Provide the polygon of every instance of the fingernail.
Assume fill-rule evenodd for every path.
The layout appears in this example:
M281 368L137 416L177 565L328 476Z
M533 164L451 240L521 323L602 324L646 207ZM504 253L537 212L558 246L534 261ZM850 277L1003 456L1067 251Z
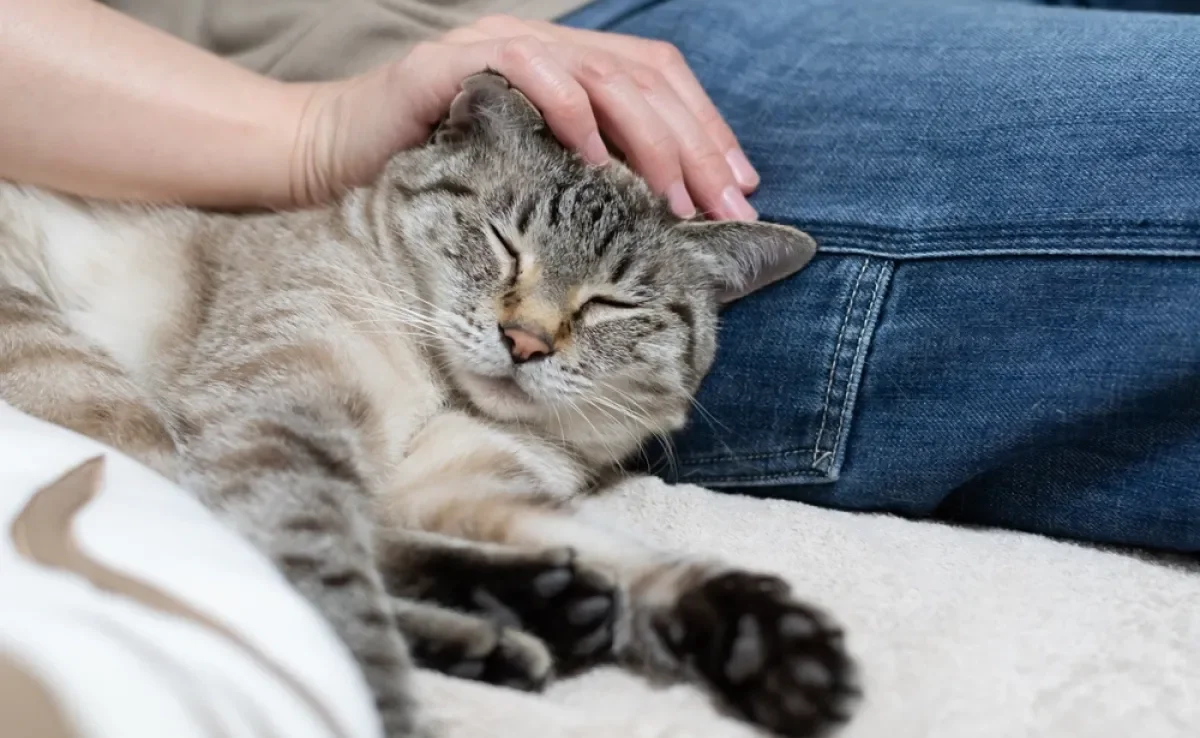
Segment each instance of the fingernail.
M678 216L682 218L690 218L696 215L696 209L683 181L677 181L666 190L666 196L669 204L673 212Z
M722 214L728 219L747 221L757 220L758 215L754 208L750 205L743 194L737 187L729 186L722 193Z
M609 155L606 147L599 133L593 133L588 139L584 153L585 160L590 164L597 166L608 163Z
M726 155L726 160L739 184L743 189L753 189L760 183L760 177L747 158L740 150L735 148L730 150Z

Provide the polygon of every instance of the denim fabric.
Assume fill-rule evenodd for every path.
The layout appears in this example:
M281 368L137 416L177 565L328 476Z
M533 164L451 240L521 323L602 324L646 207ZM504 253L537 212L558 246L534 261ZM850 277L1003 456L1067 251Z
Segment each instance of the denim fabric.
M1109 11L1007 0L598 0L565 21L670 41L680 46L764 176L753 202L765 219L799 225L816 235L822 250L807 270L728 309L717 364L698 397L703 411L676 440L673 462L659 467L666 477L755 495L790 498L846 509L891 511L1111 543L1200 552L1200 17Z

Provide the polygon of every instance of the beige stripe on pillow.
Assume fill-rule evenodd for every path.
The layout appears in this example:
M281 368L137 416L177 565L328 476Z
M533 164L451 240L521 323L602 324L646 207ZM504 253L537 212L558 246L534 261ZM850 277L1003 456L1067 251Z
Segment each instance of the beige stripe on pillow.
M283 684L306 704L333 735L345 737L347 733L323 702L294 676L233 630L187 603L160 589L113 568L89 556L78 544L73 535L73 524L76 517L103 489L104 457L95 457L75 467L56 480L36 491L14 520L9 531L17 553L32 563L52 569L65 570L84 578L97 588L123 597L162 614L183 619L198 625L228 641ZM29 738L57 738L59 734L32 733ZM7 699L4 686L0 683L0 705ZM14 738L6 732L2 738Z
M76 734L49 692L39 680L4 654L0 652L0 713L2 717L4 738L75 738Z

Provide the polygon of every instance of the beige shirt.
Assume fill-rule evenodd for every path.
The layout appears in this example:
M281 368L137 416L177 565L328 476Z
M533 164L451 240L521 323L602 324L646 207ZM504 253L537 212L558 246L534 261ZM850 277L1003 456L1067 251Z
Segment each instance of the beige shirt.
M526 18L553 19L586 4L589 0L101 0L105 4L258 72L289 81L331 79L359 72L398 56L416 43L489 13L504 13Z

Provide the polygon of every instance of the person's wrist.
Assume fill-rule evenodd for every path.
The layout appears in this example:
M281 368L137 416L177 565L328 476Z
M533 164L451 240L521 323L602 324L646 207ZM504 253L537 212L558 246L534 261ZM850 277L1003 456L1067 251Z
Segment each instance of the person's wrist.
M280 169L286 175L285 188L287 204L293 207L309 207L323 202L329 198L332 187L328 170L330 155L327 149L329 144L328 123L329 108L337 103L340 82L320 82L316 83L287 83L283 85L284 108L287 112L285 133L289 142L286 165Z
M287 85L286 95L294 116L291 151L287 168L289 201L295 206L306 207L326 202L346 189L367 183L376 176L395 147L394 132L400 126L387 115L387 80L383 69L353 78L326 82Z

